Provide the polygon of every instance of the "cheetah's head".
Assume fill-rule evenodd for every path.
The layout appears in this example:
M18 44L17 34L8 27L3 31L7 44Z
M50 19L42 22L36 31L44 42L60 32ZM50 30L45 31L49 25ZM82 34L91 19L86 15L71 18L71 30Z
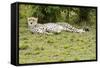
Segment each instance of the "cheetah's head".
M28 21L28 26L33 26L37 24L38 20L39 19L34 17L30 17L26 20Z

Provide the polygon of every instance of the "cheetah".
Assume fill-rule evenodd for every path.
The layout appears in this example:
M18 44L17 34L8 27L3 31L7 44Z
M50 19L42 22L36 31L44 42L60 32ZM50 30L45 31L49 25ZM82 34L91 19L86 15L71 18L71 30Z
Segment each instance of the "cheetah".
M83 29L80 29L76 28L69 24L65 22L61 22L53 23L51 22L43 24L39 24L38 22L38 18L33 17L29 17L28 20L28 26L29 30L33 33L42 33L46 34L51 33L61 33L63 31L71 32L82 33L87 32Z

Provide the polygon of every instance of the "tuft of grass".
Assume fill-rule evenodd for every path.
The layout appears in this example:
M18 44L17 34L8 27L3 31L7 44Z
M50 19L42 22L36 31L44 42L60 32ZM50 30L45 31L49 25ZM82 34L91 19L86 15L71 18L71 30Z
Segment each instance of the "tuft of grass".
M65 49L69 48L69 46L67 45L65 45L64 48Z
M54 41L52 40L48 40L47 43L54 43Z
M44 50L44 47L36 47L35 50L37 51Z
M37 55L41 53L40 51L35 51L34 50L33 55Z
M66 61L64 59L60 59L59 62L61 62Z
M74 60L77 61L81 59L79 57L75 57Z
M27 45L21 45L20 44L19 49L22 50L28 49L29 46Z

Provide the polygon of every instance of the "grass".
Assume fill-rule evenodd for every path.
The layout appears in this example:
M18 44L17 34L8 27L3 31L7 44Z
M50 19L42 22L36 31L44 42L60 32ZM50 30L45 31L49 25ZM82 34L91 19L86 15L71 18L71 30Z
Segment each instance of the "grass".
M19 30L19 62L20 64L29 63L34 63L51 62L57 62L70 61L87 60L95 60L96 58L96 38L95 40L96 35L95 32L96 34L95 28L90 28L92 29L88 32L84 33L77 33L67 32L63 32L59 34L48 35L42 34L33 34L28 30L27 26L19 24L20 25Z

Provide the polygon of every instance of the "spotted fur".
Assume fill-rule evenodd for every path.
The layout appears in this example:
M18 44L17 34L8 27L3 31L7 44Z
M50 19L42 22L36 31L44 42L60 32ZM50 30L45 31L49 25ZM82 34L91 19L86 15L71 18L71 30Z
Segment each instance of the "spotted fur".
M33 33L60 33L62 31L66 31L73 32L82 33L86 31L82 29L78 29L67 23L63 22L52 23L40 24L36 23L38 22L38 18L33 17L29 17L28 20L28 24L29 30Z

